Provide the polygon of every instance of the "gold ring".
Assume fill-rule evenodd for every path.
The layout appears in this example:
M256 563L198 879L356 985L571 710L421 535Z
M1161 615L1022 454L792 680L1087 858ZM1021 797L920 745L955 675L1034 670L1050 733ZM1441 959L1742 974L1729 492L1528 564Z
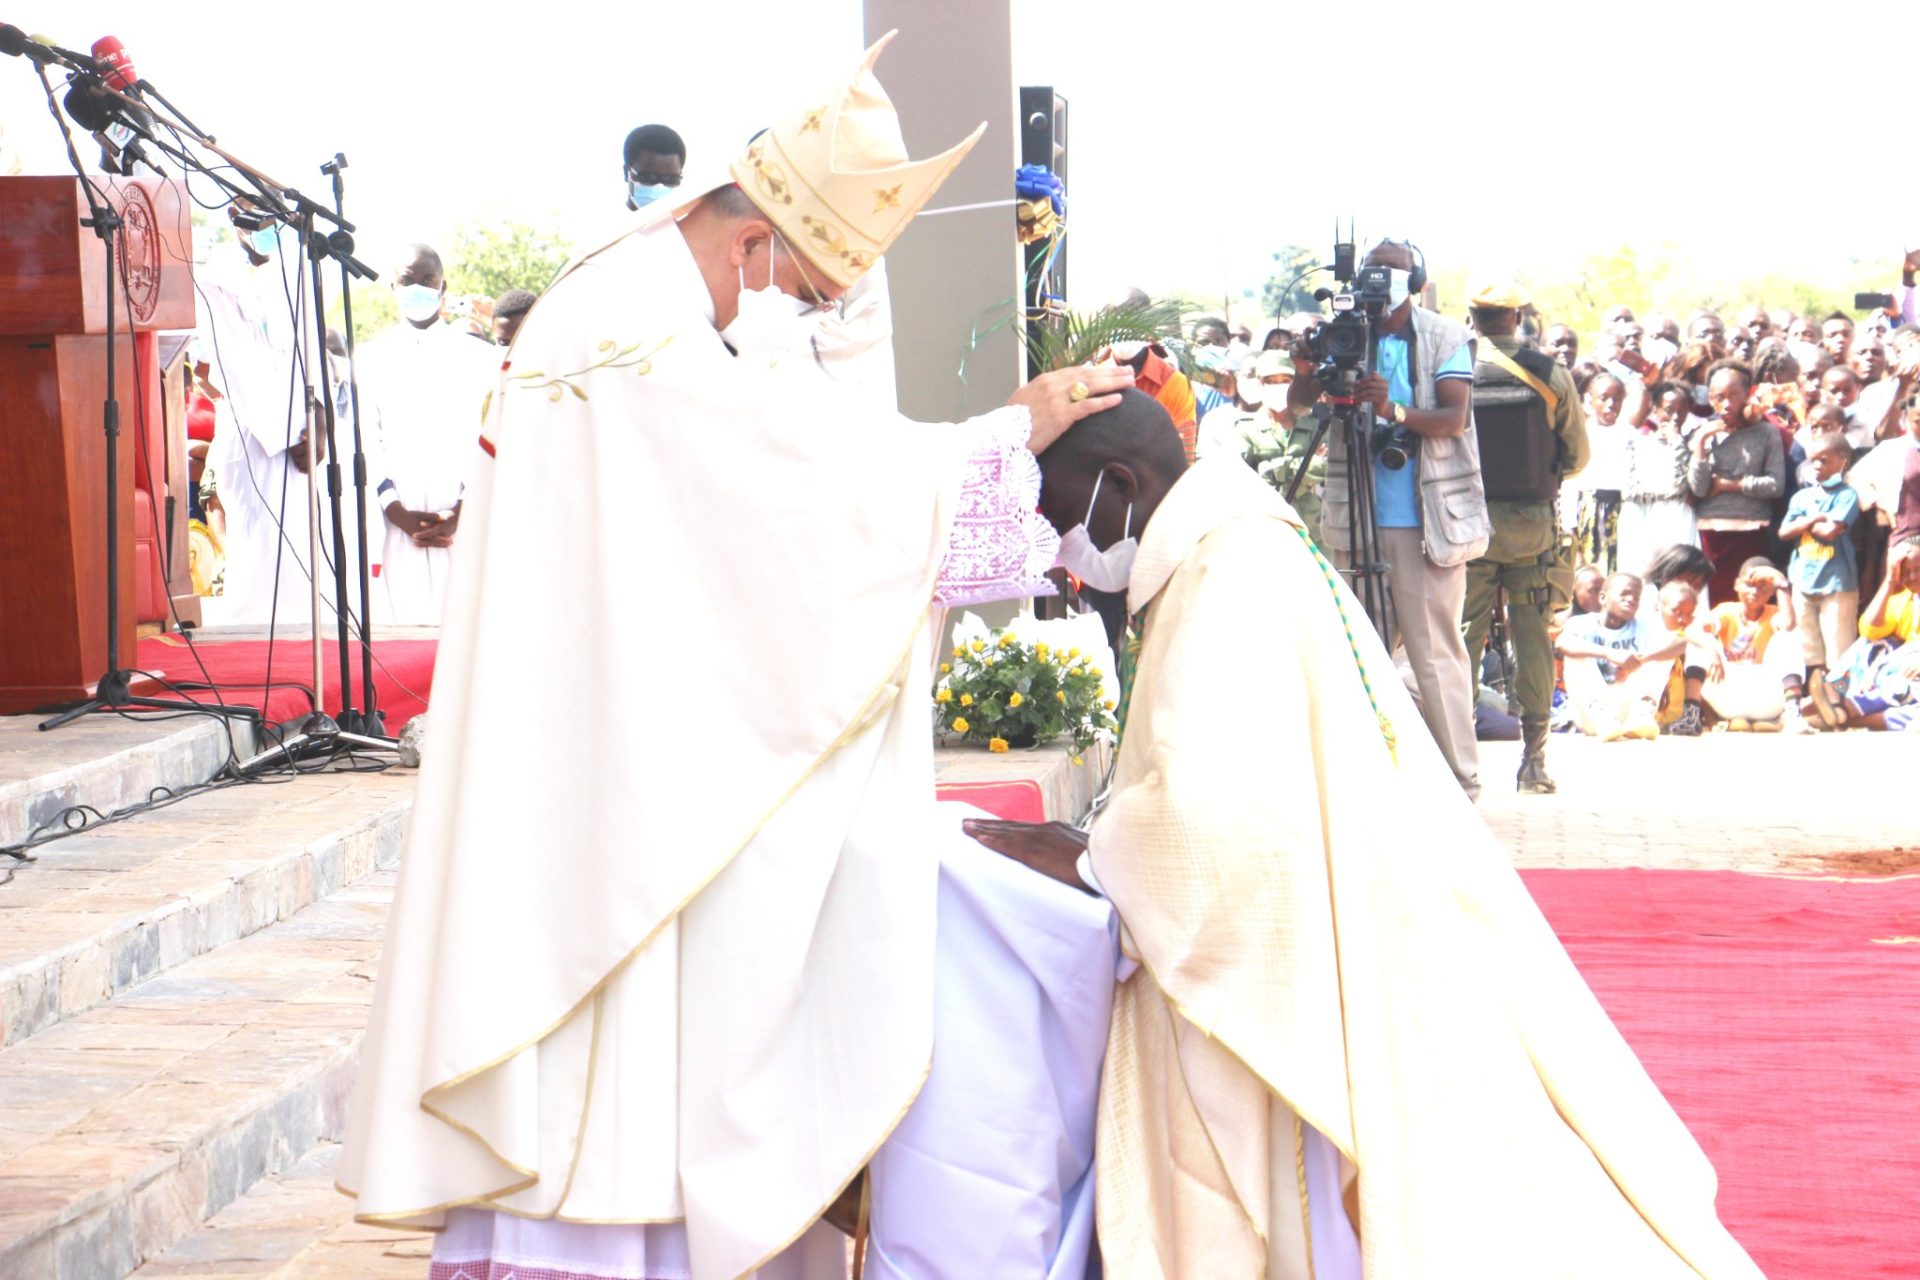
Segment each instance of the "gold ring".
M1069 400L1074 403L1078 403L1087 399L1090 394L1090 388L1085 381L1076 381L1069 387Z

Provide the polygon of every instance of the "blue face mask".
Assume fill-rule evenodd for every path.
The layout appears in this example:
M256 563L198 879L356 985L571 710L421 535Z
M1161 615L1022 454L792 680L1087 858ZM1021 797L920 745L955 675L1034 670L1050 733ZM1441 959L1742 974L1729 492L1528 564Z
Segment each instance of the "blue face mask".
M636 209L644 207L668 192L670 188L663 184L649 185L630 180L628 184L630 201Z
M247 234L247 241L255 253L262 256L270 256L276 251L278 243L278 227L273 224L269 224Z
M441 308L441 294L439 289L419 284L406 284L393 287L398 309L403 317L410 322L423 323L438 316Z

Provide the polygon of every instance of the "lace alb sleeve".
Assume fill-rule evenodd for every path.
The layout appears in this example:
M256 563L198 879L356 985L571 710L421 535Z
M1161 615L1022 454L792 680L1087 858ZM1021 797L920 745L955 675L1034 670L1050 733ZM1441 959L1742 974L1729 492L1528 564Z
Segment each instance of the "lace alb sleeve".
M1042 477L1035 456L1026 449L1032 424L1026 408L1008 405L967 423L979 433L965 463L965 474L935 593L936 602L949 607L1057 593L1045 577L1059 551L1059 536L1037 509Z

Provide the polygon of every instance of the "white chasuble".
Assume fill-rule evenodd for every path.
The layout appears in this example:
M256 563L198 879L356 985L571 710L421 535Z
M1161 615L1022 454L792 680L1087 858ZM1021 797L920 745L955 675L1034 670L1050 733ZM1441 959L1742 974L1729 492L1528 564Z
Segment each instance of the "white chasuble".
M1090 864L1123 921L1122 946L1142 965L1117 996L1101 1101L1097 1206L1104 1264L1110 1279L1332 1275L1345 1217L1324 1193L1332 1152L1315 1152L1310 1133L1322 1134L1357 1181L1349 1190L1367 1280L1423 1280L1428 1277L1758 1277L1758 1270L1716 1219L1714 1171L1581 979L1500 847L1457 786L1350 591L1332 586L1289 505L1235 459L1201 461L1178 481L1144 530L1128 603L1148 616L1111 802L1091 831Z
M801 1238L910 1109L931 1065L936 862L924 831L932 789L928 609L968 457L988 438L1025 441L1025 413L1008 410L966 427L924 426L854 409L828 378L733 357L714 329L710 299L678 228L671 221L639 229L575 264L528 313L492 402L483 464L468 489L435 685L435 742L423 767L339 1178L363 1220L439 1228L458 1206L575 1223L684 1223L690 1273L702 1279L746 1275Z

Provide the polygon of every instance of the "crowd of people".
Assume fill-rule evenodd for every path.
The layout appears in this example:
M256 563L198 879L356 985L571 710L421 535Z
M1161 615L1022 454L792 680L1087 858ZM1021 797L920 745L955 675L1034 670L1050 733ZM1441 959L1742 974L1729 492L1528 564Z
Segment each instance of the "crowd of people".
M1731 328L1719 313L1701 310L1686 321L1609 307L1595 336L1549 320L1512 281L1476 286L1463 324L1418 305L1425 264L1413 246L1385 242L1367 260L1391 268L1397 290L1358 398L1375 406L1373 497L1391 603L1384 628L1463 787L1478 790L1473 736L1519 731L1527 743L1521 790L1552 791L1543 760L1547 733L1568 729L1610 739L1736 731L1911 728L1920 648L1900 650L1914 632L1920 453L1920 250L1900 260L1901 286L1866 316L1748 307ZM1316 357L1304 337L1324 319L1309 312L1284 319L1261 339L1208 317L1195 324L1189 349L1193 408L1161 395L1197 455L1234 452L1290 497L1337 563L1352 545L1344 434L1320 432Z

